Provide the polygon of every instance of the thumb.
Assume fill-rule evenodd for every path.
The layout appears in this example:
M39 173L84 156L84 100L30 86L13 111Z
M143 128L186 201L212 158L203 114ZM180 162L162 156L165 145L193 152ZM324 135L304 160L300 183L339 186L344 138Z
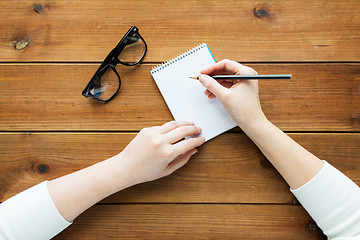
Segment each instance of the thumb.
M228 89L224 87L214 79L211 77L207 75L200 75L199 78L200 83L206 88L210 91L217 97L221 99Z
M203 75L203 74L199 76L199 82L217 97L221 99L228 89L224 87L214 79L208 75Z

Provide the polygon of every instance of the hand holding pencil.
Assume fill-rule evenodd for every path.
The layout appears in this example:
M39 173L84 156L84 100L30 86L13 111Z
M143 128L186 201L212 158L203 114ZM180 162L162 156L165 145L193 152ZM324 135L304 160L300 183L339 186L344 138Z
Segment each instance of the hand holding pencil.
M213 75L249 75L253 76L258 74L255 70L251 68L230 60L225 59L216 63L208 68L201 71L201 75L198 77L200 82L206 89L204 93L210 99L217 97L222 103L225 108L241 128L246 128L253 124L266 119L266 118L261 108L258 91L258 80L255 79L250 81L239 81L238 79L216 80L210 76Z

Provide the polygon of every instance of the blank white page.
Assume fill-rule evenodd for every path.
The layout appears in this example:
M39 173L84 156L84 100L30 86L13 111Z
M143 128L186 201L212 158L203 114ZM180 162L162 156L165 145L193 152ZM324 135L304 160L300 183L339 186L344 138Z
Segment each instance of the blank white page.
M202 131L201 135L205 137L205 142L237 125L224 108L220 101L216 98L211 100L203 93L205 89L198 80L191 79L188 77L200 75L200 71L215 63L214 59L207 44L204 43L183 54L151 70L151 73L161 93L175 120L180 121L191 121L197 126L201 127Z

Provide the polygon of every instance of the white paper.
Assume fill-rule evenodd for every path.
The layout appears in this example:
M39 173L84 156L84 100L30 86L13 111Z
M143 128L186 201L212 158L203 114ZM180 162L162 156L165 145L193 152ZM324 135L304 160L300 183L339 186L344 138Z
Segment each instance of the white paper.
M191 121L197 126L201 127L202 131L201 135L205 137L205 142L237 125L224 108L220 101L216 98L211 100L203 93L205 89L198 80L191 79L188 77L200 75L200 71L215 63L215 61L206 43L201 45L159 66L151 71L153 77L175 120L180 121Z

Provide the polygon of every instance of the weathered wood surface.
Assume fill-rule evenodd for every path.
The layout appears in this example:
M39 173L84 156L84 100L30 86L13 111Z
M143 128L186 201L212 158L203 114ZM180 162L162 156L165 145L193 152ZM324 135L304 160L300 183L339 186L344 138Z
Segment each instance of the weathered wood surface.
M102 61L111 48L115 46L131 25L137 25L149 46L145 61L150 62L161 62L173 57L177 54L187 50L200 42L208 43L217 59L228 58L240 61L264 62L281 61L291 62L308 61L359 61L360 16L358 12L360 5L359 0L337 1L259 1L246 0L242 1L209 1L205 0L195 1L172 1L168 0L152 1L143 0L131 1L38 1L42 5L34 7L34 1L18 1L0 1L0 61L22 62L31 61L55 61L68 62L81 61L85 62Z
M287 204L292 203L294 198L285 182L272 166L259 151L247 136L241 133L228 133L220 136L200 147L198 152L187 165L170 176L153 182L137 185L110 197L103 202L110 203L145 203L149 202L178 203L274 203ZM0 202L5 199L33 185L46 179L52 179L73 172L119 153L135 135L135 133L35 133L31 134L21 133L1 133L0 138ZM289 134L293 138L320 158L328 161L348 176L358 184L360 183L360 134Z
M0 69L0 123L0 131L62 131L66 130L79 131L137 131L144 127L162 124L173 119L156 85L149 72L153 65L144 64L136 67L117 67L122 79L122 86L119 93L111 102L104 104L82 97L81 92L97 68L99 64L1 64ZM292 80L264 80L259 82L260 96L263 108L269 120L285 131L360 131L360 64L249 64L262 74L281 73L293 73Z
M77 219L72 226L53 239L168 239L310 239L325 239L319 230L301 206L225 204L126 204L124 205L97 205L86 212Z

